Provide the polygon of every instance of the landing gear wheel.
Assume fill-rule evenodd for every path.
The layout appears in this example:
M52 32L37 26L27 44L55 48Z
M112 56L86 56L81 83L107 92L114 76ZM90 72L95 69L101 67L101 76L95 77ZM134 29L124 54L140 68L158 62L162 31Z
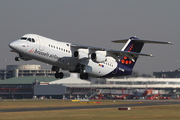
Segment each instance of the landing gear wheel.
M15 61L20 61L20 58L19 57L15 57Z
M60 79L64 77L64 75L61 71L60 73L56 72L55 74L55 78L60 78Z
M86 81L89 77L90 76L86 73L84 73L84 79L86 79Z
M89 76L87 73L81 73L80 76L81 79L83 79L87 80Z
M85 79L83 77L83 73L80 74L80 79Z
M64 77L64 75L61 71L58 75L60 79Z
M55 74L55 78L59 78L58 75L60 73L56 72Z

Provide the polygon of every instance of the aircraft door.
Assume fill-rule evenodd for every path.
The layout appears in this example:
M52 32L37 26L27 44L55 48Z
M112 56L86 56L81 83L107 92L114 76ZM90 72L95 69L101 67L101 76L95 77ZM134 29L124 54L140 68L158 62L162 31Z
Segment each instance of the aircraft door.
M28 50L30 46L31 38L28 38L26 41L27 44L25 44L27 45L23 47L25 47L25 51L29 51Z
M26 52L29 47L29 42L27 40L26 43L27 43L25 47L25 50Z
M43 51L45 47L44 44L45 44L43 38L42 37L38 37L39 41L39 50Z

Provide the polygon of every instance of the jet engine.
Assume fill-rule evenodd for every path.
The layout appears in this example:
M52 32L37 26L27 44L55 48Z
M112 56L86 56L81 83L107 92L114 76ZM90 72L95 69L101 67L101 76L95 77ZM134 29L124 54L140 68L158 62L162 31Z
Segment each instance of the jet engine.
M102 63L106 61L108 59L102 54L98 53L94 52L96 53L92 53L91 56L92 61L96 62L97 63Z
M73 56L74 58L79 59L87 59L88 58L88 54L82 51L78 50L76 51L74 51Z

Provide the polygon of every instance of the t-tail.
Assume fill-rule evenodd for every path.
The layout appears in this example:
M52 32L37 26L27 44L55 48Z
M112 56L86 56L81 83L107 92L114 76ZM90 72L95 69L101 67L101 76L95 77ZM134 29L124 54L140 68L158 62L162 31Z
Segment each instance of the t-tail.
M157 41L145 40L141 40L136 37L130 37L129 39L119 40L112 41L112 42L117 43L126 43L122 49L120 50L122 51L136 53L140 53L144 45L144 43L148 43L163 44L173 44L170 42L165 42ZM120 64L127 67L131 69L133 69L134 66L138 58L138 57L127 56L129 55L127 54L124 55L119 57L120 59L119 65Z

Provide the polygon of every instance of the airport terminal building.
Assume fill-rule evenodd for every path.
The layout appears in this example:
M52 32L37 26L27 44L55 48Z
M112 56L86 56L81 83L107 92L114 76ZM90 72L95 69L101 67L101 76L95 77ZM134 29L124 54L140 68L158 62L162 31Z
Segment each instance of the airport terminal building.
M9 79L9 78L18 77L36 77L34 76L41 77L46 77L44 76L54 77L55 72L49 69L41 69L41 65L7 65L6 69L4 70L0 70L0 80ZM64 72L65 76L69 76L69 73L68 72Z
M180 69L177 69L177 70L163 71L157 72L153 72L153 75L157 78L180 78Z
M87 98L93 94L102 94L106 96L110 95L114 95L133 94L134 90L143 90L147 88L153 91L151 94L153 95L157 94L161 94L163 96L169 96L173 98L175 98L179 97L180 93L180 79L170 79L144 78L140 78L118 79L101 79L93 80L97 82L93 82L95 83L89 81L78 79L80 78L74 77L67 77L63 79L56 79L53 77L16 77L9 79L0 81L0 96L2 99L15 98L41 98L39 97L47 98L72 99Z
M97 94L110 95L116 95L133 94L135 91L147 89L153 90L152 91L151 95L160 94L164 96L170 96L173 98L179 97L180 93L180 78L130 78L126 79L126 78L103 79L93 78L89 81L80 79L77 74L72 74L66 73L64 79L56 79L54 76L54 72L50 70L43 70L40 65L8 65L6 70L1 70L0 73L1 78L6 80L0 80L0 98L33 98L33 97L37 98L41 97L46 98L58 98L62 99L85 98L94 94L99 95Z

